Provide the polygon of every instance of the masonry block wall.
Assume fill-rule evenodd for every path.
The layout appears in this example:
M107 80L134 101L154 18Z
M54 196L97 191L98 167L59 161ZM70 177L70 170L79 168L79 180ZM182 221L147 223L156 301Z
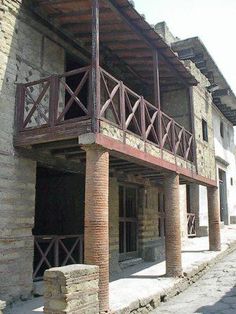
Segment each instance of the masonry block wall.
M195 134L194 132L196 143L196 154L197 172L201 175L212 180L216 179L215 157L214 146L213 123L213 116L212 111L213 105L212 98L211 94L207 91L206 87L210 85L209 81L191 61L188 60L184 62L187 67L200 83L198 85L193 87L191 96L192 100L193 112L193 119ZM207 127L208 139L206 142L203 138L202 124L202 120L207 121Z
M87 265L70 265L62 267L49 269L45 272L44 279L44 313L53 314L62 314L66 313L71 314L75 313L86 314L88 313L95 314L99 313L98 291L99 267Z
M52 72L64 72L64 52L62 48L54 43L51 39L40 32L40 25L34 22L28 13L22 8L22 4L20 0L2 0L0 3L0 21L1 25L0 34L1 45L0 46L0 125L1 125L0 136L0 213L0 298L4 300L10 301L20 297L25 298L32 292L32 273L33 245L32 228L34 224L35 190L35 183L36 163L26 158L18 151L13 147L15 99L16 93L16 84L36 80Z
M110 274L111 274L115 272L120 272L119 261L119 186L116 177L110 177L109 182L109 254L110 270Z
M186 185L180 185L179 188L179 206L180 214L181 232L181 237L183 241L187 238L188 234L187 229L187 210L186 193Z
M176 122L185 127L188 131L192 132L191 117L191 112L189 102L189 94L188 89L182 88L183 89L173 90L175 91L162 92L161 97L161 107L164 112L171 117L175 119Z
M138 215L139 223L139 249L140 255L144 260L149 261L154 261L162 259L164 254L164 243L159 233L159 227L160 220L159 222L158 202L159 192L163 190L155 186L150 185L146 185L143 189L143 200L140 200L139 217Z

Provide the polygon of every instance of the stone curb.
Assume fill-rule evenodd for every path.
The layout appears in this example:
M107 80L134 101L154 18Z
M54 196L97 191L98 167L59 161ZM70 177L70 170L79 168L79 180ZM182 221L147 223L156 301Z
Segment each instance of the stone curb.
M6 306L6 302L5 301L1 301L0 299L0 314L3 314L4 313L3 309L4 310Z
M161 293L153 295L147 298L142 299L132 302L129 306L117 311L112 311L111 314L130 314L128 313L137 314L144 314L149 312L153 310L159 306L163 302L165 302L171 298L179 294L185 290L194 283L208 271L212 267L219 261L236 249L236 241L230 242L223 245L228 247L222 251L216 256L207 262L203 262L195 266L193 270L185 272L182 278L176 279L179 280L175 282L172 287L166 290Z

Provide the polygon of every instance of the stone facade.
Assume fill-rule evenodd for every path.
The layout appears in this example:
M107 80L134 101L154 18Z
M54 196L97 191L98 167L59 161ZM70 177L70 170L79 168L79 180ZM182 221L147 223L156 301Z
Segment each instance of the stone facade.
M207 91L206 87L210 85L209 81L191 61L185 61L185 64L187 67L196 78L199 82L199 84L192 88L191 98L193 114L193 121L195 133L196 157L197 173L209 179L214 180L216 179L215 154L214 147L213 121L212 116L212 109L213 105L212 98L211 94ZM206 142L203 138L203 130L202 123L203 119L207 124L207 128L208 138Z
M11 301L20 298L25 299L32 293L33 243L32 229L34 225L36 166L36 162L26 156L25 152L17 150L13 147L13 139L15 131L15 123L14 118L17 83L24 83L40 79L51 74L63 73L65 69L65 56L67 52L79 57L82 61L88 61L80 52L39 22L29 13L20 0L1 0L0 5L0 21L1 25L0 34L0 122L1 126L0 135L0 161L1 165L0 176L0 291L1 299ZM163 187L153 185L148 182L139 183L138 228L139 232L138 243L138 253L143 259L152 261L164 258L164 227L159 226L164 217L163 192ZM145 145L139 138L130 134L125 134L119 129L103 122L100 129L103 134L122 142L125 136L126 143L130 146L146 152L155 157L162 157L165 161L196 172L195 166L181 158L175 156L167 151L161 152L158 147L149 143ZM119 178L113 176L110 180L109 196L110 266L112 272L119 271ZM209 178L214 178L214 168L208 167L212 160L212 148L210 144L212 140L211 129L209 129L209 147L199 138L197 142L199 173ZM210 109L204 106L206 99L210 101L201 88L195 87L193 97L200 99L202 111L196 113L196 124L199 129L199 122L203 115L211 124ZM183 108L179 122L189 128L187 121L190 113L186 111L187 98L182 102ZM186 206L182 202L182 237L186 236L185 231L186 225L185 216ZM174 94L165 97L164 103L173 103ZM104 290L107 295L108 275L105 268L106 286ZM37 124L38 117L33 117L31 126ZM108 240L108 224L103 236ZM162 197L162 214L158 209ZM136 184L136 182L128 179L128 183ZM108 263L108 258L103 256L106 263ZM48 108L44 108L46 115ZM90 180L94 175L90 173ZM35 159L40 160L39 155ZM179 93L179 103L181 98ZM68 166L69 161L65 161Z
M1 165L0 178L0 262L0 294L2 299L11 301L20 297L24 299L30 295L32 290L33 244L32 229L34 225L35 193L36 162L28 159L22 152L16 151L13 145L13 140L15 129L15 122L14 117L16 97L16 84L30 82L41 78L53 73L63 73L65 65L65 54L63 46L68 48L65 43L48 29L36 21L23 6L21 0L2 0L0 4L0 21L1 25L0 34L0 109L0 122L1 126L0 135L0 161Z
M0 227L1 231L0 242L0 254L1 258L0 273L1 277L0 286L0 294L2 298L10 301L20 297L25 298L32 292L33 237L31 232L34 224L36 162L25 158L26 154L15 150L13 146L13 140L15 124L14 118L16 95L16 84L37 80L52 74L63 73L65 69L65 51L85 59L80 52L35 19L23 5L21 0L3 0L0 4L0 20L1 24L0 37L1 42L0 49L0 106L1 110L0 119L1 126L0 135L0 160L2 166L0 176L0 201L1 205L0 212ZM38 154L36 159L46 163L51 157L42 158ZM31 125L35 125L38 117L32 117ZM58 166L68 167L59 160ZM55 157L52 162L55 166Z
M44 314L64 314L66 313L71 314L75 313L88 314L95 314L99 313L98 290L99 267L86 265L71 265L57 268L52 268L46 271L44 277Z
M0 278L0 294L2 299L7 300L11 300L19 297L26 298L30 293L32 289L32 268L33 246L32 229L34 222L35 165L35 162L22 157L14 150L13 143L16 83L24 79L19 74L20 70L25 79L30 78L38 78L36 69L27 67L26 62L23 66L22 58L24 53L28 52L24 59L30 62L29 54L32 60L34 58L32 49L37 48L33 45L25 44L20 40L24 36L26 41L31 39L25 35L26 29L17 18L20 10L20 1L4 1L0 2L0 20L1 24L0 37L1 42L0 49L0 122L1 126L0 147L0 160L1 164L0 179L0 245ZM31 38L35 35L32 30ZM26 32L29 36L30 31Z
M138 215L139 225L139 248L140 256L146 261L153 261L162 260L164 257L164 235L161 231L162 226L160 225L165 222L161 220L161 211L162 207L161 203L163 195L163 189L161 186L160 187L149 185L144 186L142 190L143 193L141 194L143 199L140 199L139 216Z

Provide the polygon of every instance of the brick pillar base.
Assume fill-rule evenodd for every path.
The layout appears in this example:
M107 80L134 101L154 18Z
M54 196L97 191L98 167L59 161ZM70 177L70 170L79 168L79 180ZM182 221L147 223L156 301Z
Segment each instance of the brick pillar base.
M180 221L179 198L179 177L176 173L172 173L165 176L164 187L165 199L166 221L165 226L166 224L165 248L166 256L166 275L171 277L180 276L182 275L181 245L181 228Z
M209 234L209 247L210 251L220 251L221 249L220 225L220 209L218 201L218 188L216 187L209 187L207 188L208 196L208 214Z
M109 242L108 219L108 213L109 169L109 154L101 148L96 145L85 147L86 153L85 204L85 211L84 254L86 264L95 265L99 266L99 303L100 313L106 313L109 309Z

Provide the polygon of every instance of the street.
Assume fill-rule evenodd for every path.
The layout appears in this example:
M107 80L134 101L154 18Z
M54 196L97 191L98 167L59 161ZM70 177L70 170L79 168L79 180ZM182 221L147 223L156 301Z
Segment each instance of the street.
M236 250L217 264L199 280L181 294L164 303L157 309L152 312L154 314L189 314L193 313L210 314L236 314Z

